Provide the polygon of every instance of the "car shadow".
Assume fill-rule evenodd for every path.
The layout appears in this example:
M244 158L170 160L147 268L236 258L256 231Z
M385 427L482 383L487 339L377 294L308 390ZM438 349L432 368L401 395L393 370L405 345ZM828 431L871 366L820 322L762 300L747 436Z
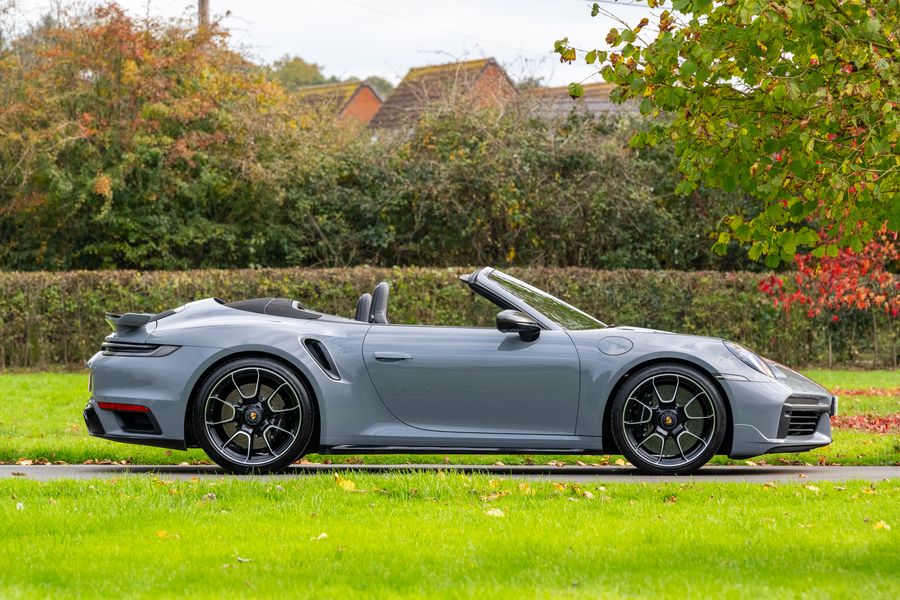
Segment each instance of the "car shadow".
M642 473L633 467L611 466L580 466L510 465L394 464L387 465L355 464L293 464L283 471L279 476L298 476L333 473L341 474L349 473L396 474L412 473L449 472L468 474L483 474L517 476L578 476L628 479L636 477L648 479L674 480L695 477L723 479L744 479L750 476L755 477L797 475L810 471L810 467L792 466L711 466L705 467L690 475L650 475ZM97 465L95 472L107 469L111 472L146 473L164 475L218 475L225 476L230 474L220 467L208 465Z

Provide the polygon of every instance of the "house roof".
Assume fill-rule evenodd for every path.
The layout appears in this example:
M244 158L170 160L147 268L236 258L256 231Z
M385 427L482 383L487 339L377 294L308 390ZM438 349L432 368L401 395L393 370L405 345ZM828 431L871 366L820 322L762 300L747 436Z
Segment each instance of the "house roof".
M550 119L568 116L573 110L593 115L610 114L628 114L637 112L637 106L635 102L630 101L620 105L610 101L609 97L616 85L608 83L596 83L583 86L584 92L582 97L573 99L569 96L568 87L540 88L535 88L524 91L523 96L532 102L534 112L541 117Z
M456 91L468 93L487 69L494 67L500 71L513 90L514 85L500 65L492 58L483 59L414 68L410 70L372 120L371 124L376 127L396 127L416 120L427 104L440 100L448 94Z
M368 88L380 99L377 91L365 82L341 82L335 83L302 87L295 92L296 97L302 101L318 108L328 108L337 113L342 112L363 87Z

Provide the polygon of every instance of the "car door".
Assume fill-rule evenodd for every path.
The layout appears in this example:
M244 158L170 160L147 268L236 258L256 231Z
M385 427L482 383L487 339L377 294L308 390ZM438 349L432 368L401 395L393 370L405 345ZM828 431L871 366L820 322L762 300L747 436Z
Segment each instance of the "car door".
M424 429L451 432L524 434L574 434L578 405L579 383L579 361L573 342L563 330L544 330L536 341L524 342L518 335L485 328L443 327L396 325L372 325L363 343L364 358L370 377L382 400L395 417L409 425Z

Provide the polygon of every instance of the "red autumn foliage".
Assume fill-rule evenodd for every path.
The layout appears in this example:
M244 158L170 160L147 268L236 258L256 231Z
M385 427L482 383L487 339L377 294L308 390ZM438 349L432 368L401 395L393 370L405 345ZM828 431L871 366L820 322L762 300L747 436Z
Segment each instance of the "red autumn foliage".
M843 397L844 396L868 396L887 397L896 396L900 397L900 388L878 388L856 389L846 389L838 387L832 389L831 392L835 395Z
M840 415L832 418L832 423L835 427L856 429L874 433L891 433L896 431L900 431L900 414L895 414L886 416L868 415Z
M897 246L897 233L883 226L874 239L858 253L849 248L841 250L835 257L823 257L817 261L808 254L796 254L795 259L797 271L794 277L795 288L789 292L785 287L785 280L776 275L769 275L760 281L759 289L771 298L775 307L787 313L796 308L804 309L808 318L823 317L832 322L837 322L844 311L883 311L892 317L897 317L900 312L900 280L888 269L900 259L900 253Z

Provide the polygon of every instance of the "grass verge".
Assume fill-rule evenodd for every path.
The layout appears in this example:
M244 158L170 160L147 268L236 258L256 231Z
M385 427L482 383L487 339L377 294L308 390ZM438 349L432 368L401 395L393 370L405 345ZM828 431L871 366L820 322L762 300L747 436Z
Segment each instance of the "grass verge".
M345 597L352 594L373 597L595 597L659 595L659 589L689 597L798 596L896 598L900 593L898 535L900 528L900 482L766 485L693 483L648 485L618 484L576 486L441 473L376 475L358 474L349 479L320 476L293 479L172 482L148 477L39 483L20 479L0 481L0 552L13 560L0 573L0 594L5 598L58 597L224 597L273 594L301 597Z
M0 375L0 462L15 462L21 458L78 463L86 461L126 460L138 464L170 464L184 462L209 462L200 450L182 452L110 442L88 437L80 414L88 398L86 373L23 373ZM900 435L868 433L849 429L837 429L834 434L834 444L808 453L767 456L764 460L776 464L783 461L851 465L900 464ZM571 463L580 460L588 464L616 461L617 457L530 456L491 456L369 455L361 457L310 455L309 461L388 463L394 464L437 462L489 464L499 461L512 465L533 461L540 464L552 461ZM887 387L895 383L896 373L881 371L860 372L846 371L825 371L809 373L830 387L858 388ZM896 414L900 397L888 395L867 397L846 396L841 399L842 414ZM724 457L716 457L713 464L734 464Z

